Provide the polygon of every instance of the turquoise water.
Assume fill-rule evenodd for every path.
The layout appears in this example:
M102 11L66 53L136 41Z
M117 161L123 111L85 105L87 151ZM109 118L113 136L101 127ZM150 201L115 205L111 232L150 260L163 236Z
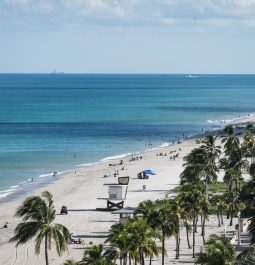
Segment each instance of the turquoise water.
M222 119L227 120L255 112L254 98L255 94L255 75L198 75L188 78L184 75L97 75L79 74L75 75L63 74L0 74L0 197L6 194L29 184L29 179L33 178L35 183L45 182L47 177L51 177L53 171L63 172L76 169L81 165L96 162L107 157L141 151L151 148L147 143L152 143L154 148L169 140L181 138L183 134L190 135L200 132L202 128L210 128L217 127Z

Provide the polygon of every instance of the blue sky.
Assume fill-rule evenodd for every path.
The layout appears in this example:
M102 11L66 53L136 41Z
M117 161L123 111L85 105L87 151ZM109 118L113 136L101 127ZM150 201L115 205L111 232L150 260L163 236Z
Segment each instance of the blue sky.
M82 73L86 72L93 73L255 73L255 0L0 0L0 72L50 72L54 70L61 72Z

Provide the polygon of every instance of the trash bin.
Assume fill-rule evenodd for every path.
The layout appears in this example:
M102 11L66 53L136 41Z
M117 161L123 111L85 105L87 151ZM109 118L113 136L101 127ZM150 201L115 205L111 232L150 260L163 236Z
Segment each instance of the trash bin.
M142 186L143 190L146 190L146 185L144 185Z

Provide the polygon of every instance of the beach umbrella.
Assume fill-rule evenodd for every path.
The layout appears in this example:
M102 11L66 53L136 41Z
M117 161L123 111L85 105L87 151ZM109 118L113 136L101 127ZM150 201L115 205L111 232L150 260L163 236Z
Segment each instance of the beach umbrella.
M147 170L143 170L143 173L147 175L155 175L157 174L152 171L153 170L148 169Z

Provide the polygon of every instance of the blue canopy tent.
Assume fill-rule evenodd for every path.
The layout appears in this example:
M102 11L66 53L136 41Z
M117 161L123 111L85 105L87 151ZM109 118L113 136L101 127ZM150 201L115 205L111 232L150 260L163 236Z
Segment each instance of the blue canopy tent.
M153 170L148 169L147 170L143 170L143 173L147 175L155 175L157 174L152 171Z

